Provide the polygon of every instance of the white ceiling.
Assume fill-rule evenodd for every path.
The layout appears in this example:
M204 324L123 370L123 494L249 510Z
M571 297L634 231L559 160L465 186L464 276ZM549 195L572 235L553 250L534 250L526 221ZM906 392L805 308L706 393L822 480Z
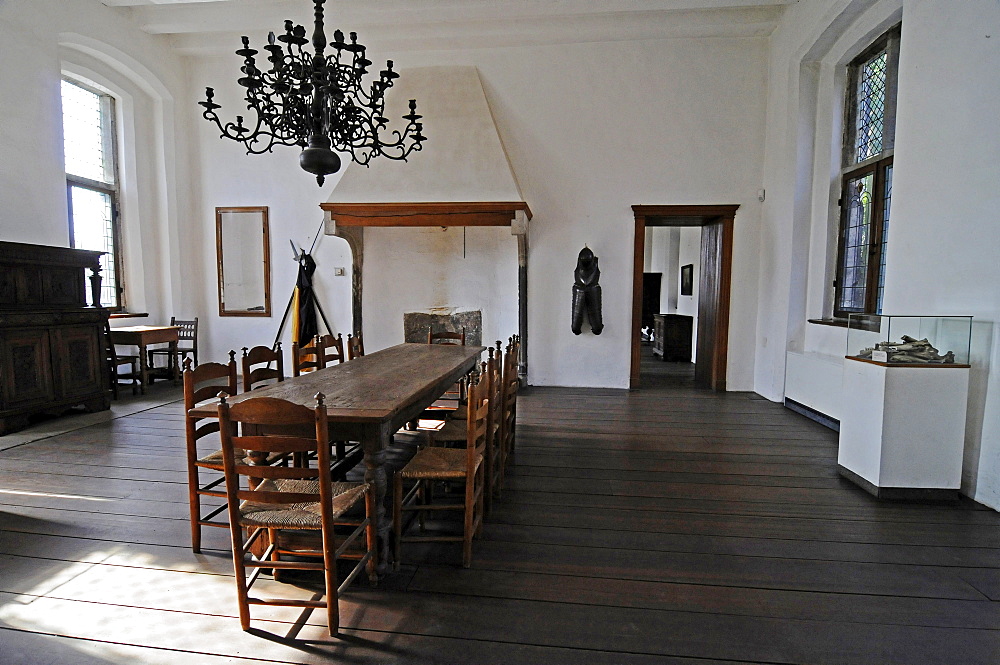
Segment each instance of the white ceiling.
M328 0L326 4L326 31L329 37L335 28L358 33L359 41L373 48L396 51L472 48L679 37L766 36L773 30L784 6L800 0ZM144 32L166 36L174 47L185 53L210 54L228 53L239 47L239 35L249 35L252 44L260 44L268 31L282 32L285 18L306 26L311 35L313 0L101 0L104 4L131 15Z

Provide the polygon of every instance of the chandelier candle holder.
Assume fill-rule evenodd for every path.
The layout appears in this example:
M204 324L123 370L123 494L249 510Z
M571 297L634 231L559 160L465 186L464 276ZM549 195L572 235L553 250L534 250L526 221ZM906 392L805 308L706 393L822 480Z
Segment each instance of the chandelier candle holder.
M217 125L223 137L242 143L250 155L271 152L275 145L301 146L300 167L317 176L317 182L322 185L326 176L337 172L342 164L337 152L350 154L353 161L366 166L377 156L405 161L411 152L420 150L423 140L421 116L416 113L416 100L409 100L409 113L401 117L408 122L402 130L388 130L388 119L384 117L385 93L398 77L391 60L367 89L363 80L372 62L366 58L366 48L357 42L357 34L351 31L348 42L340 30L334 31L333 42L328 44L324 29L324 0L314 0L315 26L311 41L316 54L307 53L302 47L309 43L305 28L286 19L284 34L277 36L271 31L266 47L269 70L258 68L255 57L260 51L250 48L247 36L242 37L243 47L235 53L245 59L238 82L245 90L246 106L257 118L247 126L243 116L236 116L236 121L223 123L216 112L221 106L213 101L214 88L206 87L206 100L197 103L204 107L203 117ZM333 53L325 53L328 45Z

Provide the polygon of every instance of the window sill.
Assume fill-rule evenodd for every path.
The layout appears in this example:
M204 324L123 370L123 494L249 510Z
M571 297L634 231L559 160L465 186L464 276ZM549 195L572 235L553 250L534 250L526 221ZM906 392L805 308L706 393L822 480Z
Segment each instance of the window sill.
M848 326L848 319L832 318L824 318L822 319L808 319L807 322L813 324L847 328Z
M124 312L120 313L114 313L110 314L109 318L112 319L141 318L147 317L150 315L147 313L131 313Z

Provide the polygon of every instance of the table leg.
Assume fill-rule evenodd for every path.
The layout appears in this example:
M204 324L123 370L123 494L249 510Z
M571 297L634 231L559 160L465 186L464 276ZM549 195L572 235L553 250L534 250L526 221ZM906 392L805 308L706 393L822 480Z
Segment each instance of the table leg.
M178 345L178 341L173 341L169 343L169 351L170 365L172 376L173 384L177 385L179 381L179 368Z
M386 450L391 441L391 434L386 427L372 426L365 426L362 435L362 443L366 468L364 480L373 487L376 510L376 523L378 555L377 572L380 576L390 572L390 537L392 530L391 516L386 513L385 501L387 489Z
M139 351L140 373L140 391L143 396L146 392L146 387L148 383L148 371L147 350L145 344L138 344Z

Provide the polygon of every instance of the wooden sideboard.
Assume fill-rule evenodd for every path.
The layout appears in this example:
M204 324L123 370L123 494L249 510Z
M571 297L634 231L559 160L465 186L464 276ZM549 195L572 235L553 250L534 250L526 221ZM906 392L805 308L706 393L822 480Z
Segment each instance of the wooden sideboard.
M653 354L658 355L665 361L691 362L692 356L693 316L673 314L654 314L654 329Z
M105 328L109 312L100 306L100 252L0 241L0 435L27 426L29 416L42 413L57 415L76 405L92 411L109 408L109 370L106 360ZM94 305L87 305L88 293Z

